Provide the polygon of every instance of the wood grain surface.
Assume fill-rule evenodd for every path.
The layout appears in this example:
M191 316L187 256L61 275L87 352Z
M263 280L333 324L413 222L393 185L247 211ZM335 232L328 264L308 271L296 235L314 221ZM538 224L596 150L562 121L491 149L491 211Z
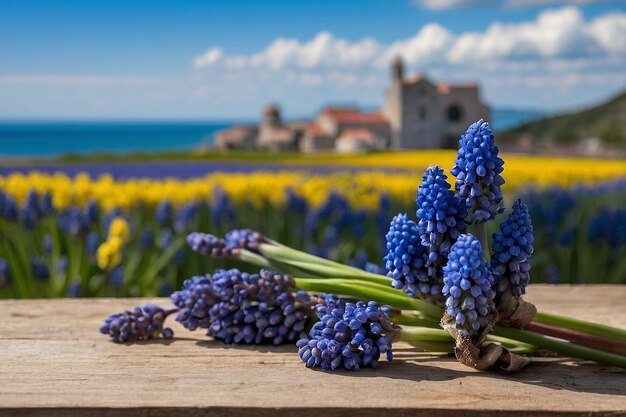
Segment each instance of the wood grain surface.
M109 314L151 301L168 306L168 299L58 299L58 300L0 301L0 416L7 416L237 416L332 416L349 415L357 417L382 416L532 416L545 415L626 416L626 371L595 364L562 358L536 358L530 367L514 375L497 372L478 372L458 364L454 358L416 352L406 344L394 345L396 359L390 363L382 361L378 370L330 372L306 369L297 356L295 346L227 346L208 338L201 332L188 332L171 319L176 338L123 345L114 344L98 332L99 325ZM541 310L626 327L626 286L558 286L536 285L530 287L528 298Z

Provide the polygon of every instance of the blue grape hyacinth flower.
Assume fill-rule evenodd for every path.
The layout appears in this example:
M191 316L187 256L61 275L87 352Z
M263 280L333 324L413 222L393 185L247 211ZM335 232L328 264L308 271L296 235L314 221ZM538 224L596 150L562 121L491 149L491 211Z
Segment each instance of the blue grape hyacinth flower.
M494 273L483 257L483 252L481 244L472 234L465 234L460 236L451 249L447 263L443 268L444 285L442 292L446 299L446 312L454 321L457 329L463 337L467 338L488 325L491 320L492 311L491 302L495 295L493 288L494 282Z
M182 290L171 294L172 302L181 309L176 319L185 327L191 330L199 328L207 329L207 335L222 340L226 343L242 343L253 344L267 343L280 344L286 341L294 341L303 334L306 321L310 314L314 301L305 291L295 292L295 282L292 277L262 269L258 274L250 274L233 269L218 271L212 275L191 278L185 282Z
M111 315L99 329L102 334L109 335L112 341L118 343L122 343L132 341L146 340L161 337L167 339L173 337L173 331L170 327L164 328L164 322L168 315L176 311L177 309L167 311L160 307L153 304L148 304L120 313Z
M441 291L441 284L433 280L428 274L427 264L428 260L428 249L421 243L418 225L402 213L395 216L391 222L386 236L387 244L387 254L384 259L385 268L388 276L392 278L392 286L397 289L401 289L412 297L423 295L439 295Z
M438 274L438 268L444 264L451 246L466 228L465 218L467 214L467 209L454 194L443 170L437 166L428 168L424 174L422 182L418 189L416 202L418 207L416 214L419 219L418 228L422 244L429 248L428 255L429 276L435 278Z
M534 239L533 228L527 205L519 198L513 205L512 210L507 219L500 223L500 232L493 234L493 255L491 261L493 268L497 271L496 282L496 290L499 295L509 290L513 296L523 295L529 282L529 275L531 267L530 258L533 251L533 245Z
M505 182L502 176L504 161L498 156L499 150L494 141L494 136L489 124L481 119L470 126L460 139L460 145L455 164L450 172L457 178L455 188L460 198L468 208L473 210L473 221L490 221L505 210L502 204L503 197L501 187Z
M302 361L310 368L318 367L333 370L342 367L348 370L358 370L363 367L377 368L382 354L391 362L393 357L391 340L384 334L394 330L388 316L389 310L388 306L380 306L375 302L371 301L367 303L360 301L353 303L345 303L330 296L321 295L320 304L317 308L317 314L320 319L312 328L308 336L300 339L296 344L299 349L298 353Z

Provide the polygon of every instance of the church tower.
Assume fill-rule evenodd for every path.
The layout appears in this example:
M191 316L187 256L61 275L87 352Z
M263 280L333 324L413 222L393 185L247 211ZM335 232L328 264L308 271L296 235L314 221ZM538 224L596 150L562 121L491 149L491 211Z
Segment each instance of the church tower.
M385 100L383 108L383 113L388 121L391 129L391 147L396 149L401 147L402 134L403 108L403 93L404 71L404 64L401 57L397 56L394 60L391 67L391 81L385 95Z

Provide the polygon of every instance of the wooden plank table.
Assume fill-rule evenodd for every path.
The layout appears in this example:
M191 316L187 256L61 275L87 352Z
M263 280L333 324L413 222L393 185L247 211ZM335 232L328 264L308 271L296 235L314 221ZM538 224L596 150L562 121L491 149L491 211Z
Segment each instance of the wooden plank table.
M202 332L188 332L172 320L176 338L118 346L96 331L108 314L150 301L168 305L167 299L61 299L57 300L0 301L0 416L186 416L322 416L349 415L364 417L423 415L432 416L465 416L477 414L491 416L580 415L607 416L626 415L626 371L595 364L559 358L539 358L528 368L512 376L499 372L478 372L460 365L451 357L420 353L403 344L394 345L396 359L391 363L382 361L379 370L364 369L359 372L331 372L306 369L297 356L295 346L271 347L229 347L205 337ZM624 327L626 323L626 286L558 286L536 285L530 288L528 297L542 310Z

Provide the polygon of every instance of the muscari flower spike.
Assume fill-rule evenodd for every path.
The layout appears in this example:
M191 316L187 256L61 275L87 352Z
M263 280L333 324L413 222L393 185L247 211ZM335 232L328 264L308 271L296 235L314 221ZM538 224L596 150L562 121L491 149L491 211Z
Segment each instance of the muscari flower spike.
M467 224L464 220L467 214L467 209L451 189L443 170L437 166L428 167L423 176L422 183L418 189L416 202L418 207L416 214L419 219L418 228L422 245L428 247L428 274L435 279L439 274L438 268L444 264L451 246L466 228Z
M397 289L401 289L412 297L423 295L438 295L441 291L441 284L434 282L432 278L428 276L427 263L428 259L427 248L421 244L419 230L417 224L402 213L395 216L391 222L386 236L387 244L387 254L384 259L385 268L388 276L393 279L392 286Z
M473 221L490 221L505 210L502 204L503 197L501 187L505 182L502 176L504 161L498 156L499 150L494 143L494 136L489 124L481 119L470 126L460 139L460 145L455 164L450 172L457 178L455 188L460 198L468 208L473 210Z
M207 329L207 335L222 340L226 343L267 343L280 344L286 341L294 341L303 334L304 327L314 302L305 291L292 292L295 288L295 282L292 277L263 269L257 274L250 274L234 269L230 270L218 270L215 274L202 277L194 277L186 281L182 290L174 293L171 297L173 303L181 309L176 319L185 327L191 330L202 328Z
M187 237L187 242L189 246L193 251L203 255L218 258L232 257L236 255L232 248L227 247L226 241L210 234L196 232L192 232Z
M163 328L164 322L168 315L177 310L165 310L160 307L153 304L147 304L147 305L129 310L122 313L111 315L100 328L101 334L108 334L111 338L113 342L120 343L131 341L146 340L160 337L167 339L173 337L173 331L170 327Z
M533 245L534 239L533 228L527 205L519 198L513 205L512 210L507 219L500 223L500 232L493 234L493 255L491 259L491 265L497 271L496 282L496 290L499 295L509 290L513 296L523 295L529 282L529 273L531 268L530 257L533 252Z
M472 234L465 234L460 236L450 250L448 262L443 268L443 275L444 285L442 292L446 299L446 313L454 319L456 328L464 338L470 337L482 328L486 327L491 321L492 310L491 301L495 295L493 288L494 280L494 273L484 259L481 243Z
M348 370L358 370L362 367L377 368L381 355L385 355L390 362L393 358L391 341L385 336L385 332L389 332L394 330L388 316L389 310L388 306L380 306L375 302L367 302L345 303L330 296L320 296L321 303L317 308L317 314L320 319L312 328L308 337L303 337L296 343L301 360L310 368L317 367L334 370L342 366Z

